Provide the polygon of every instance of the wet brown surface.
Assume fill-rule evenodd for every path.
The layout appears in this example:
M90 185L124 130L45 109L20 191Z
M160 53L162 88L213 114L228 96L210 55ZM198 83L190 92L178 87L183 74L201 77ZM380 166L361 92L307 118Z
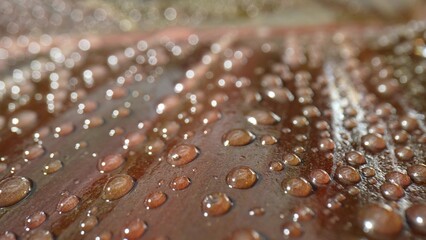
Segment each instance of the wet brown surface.
M0 177L4 181L21 175L31 181L31 191L27 194L27 184L4 192L0 182L0 230L12 232L18 237L26 236L26 218L43 210L47 218L30 233L62 239L94 239L98 236L110 236L114 239L141 237L146 240L166 235L169 239L224 239L248 233L253 238L277 239L298 237L302 239L358 239L364 237L383 239L422 239L424 232L418 219L424 219L426 139L425 116L426 22L417 21L401 26L328 26L300 28L253 28L201 30L178 28L148 34L116 35L107 39L89 38L91 47L85 51L85 41L71 38L67 44L58 42L59 53L52 44L50 51L31 58L8 62L8 68L15 69L14 84L7 86L0 105L0 115L1 163ZM61 61L63 55L70 60L68 65Z

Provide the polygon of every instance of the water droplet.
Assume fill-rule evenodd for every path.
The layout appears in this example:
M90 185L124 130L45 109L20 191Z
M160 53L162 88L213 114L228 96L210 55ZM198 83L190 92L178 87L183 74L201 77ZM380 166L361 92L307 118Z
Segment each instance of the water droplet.
M149 155L153 155L158 154L162 152L165 146L165 144L161 139L157 138L150 140L146 143L145 150L145 152Z
M169 153L167 157L167 162L173 166L173 167L177 166L181 166L189 163L193 161L199 155L199 151L196 146L189 144L183 144L175 146L169 151Z
M311 171L309 176L312 183L317 186L323 186L327 185L330 181L331 180L329 174L325 171L321 169L316 169Z
M29 232L29 233L24 236L24 239L33 240L53 240L54 238L52 234L49 231L41 229L36 229L38 230L33 230Z
M243 146L248 144L252 142L255 138L255 137L250 131L242 129L235 129L228 132L222 137L222 141L225 147L226 146Z
M30 193L31 189L31 184L30 180L24 177L14 176L12 176L0 181L0 207L7 207L13 205L17 203L23 199Z
M16 240L17 238L15 234L9 231L8 231L4 232L4 233L0 235L0 240Z
M45 212L41 211L37 212L35 212L35 213L29 216L25 219L25 227L26 231L37 228L38 227L42 224L44 223L47 218L47 216Z
M230 188L245 189L250 188L254 185L257 180L257 176L255 172L250 168L246 166L239 166L241 167L236 167L231 170L228 174L226 178L227 183Z
M403 226L401 217L396 213L388 206L386 205L371 204L367 206L362 208L358 213L358 221L362 229L369 237L376 238L387 238L395 236L401 232Z
M80 222L80 228L83 234L91 230L98 224L98 221L97 217L93 216L88 216Z
M314 211L310 208L306 206L301 206L299 207L295 207L297 208L293 209L293 221L305 222L308 221L312 220L315 216L315 215Z
M352 185L356 184L361 181L361 179L360 175L356 169L350 166L341 166L336 169L336 176L337 180L343 184L348 185Z
M405 116L400 119L400 124L403 129L409 132L410 132L418 128L418 123L416 119L416 118L409 116Z
M380 152L386 148L386 143L382 136L376 133L371 133L366 135L361 138L362 144L365 149L370 151L374 153L376 153Z
M414 152L413 151L410 147L406 146L404 147L399 147L395 148L395 154L398 159L398 160L403 161L407 161L411 160L414 156Z
M357 151L351 151L347 153L346 152L345 158L349 165L355 166L359 166L365 164L366 162L366 160L363 154Z
M419 233L423 235L426 235L426 204L422 203L416 203L406 209L405 214L408 223L411 228L414 232Z
M213 123L221 119L222 118L222 114L218 110L214 109L209 111L208 111L201 116L202 122L205 125Z
M401 130L397 132L393 135L393 136L394 141L397 143L404 143L409 139L409 135L405 130Z
M296 127L300 128L305 127L309 125L309 122L307 118L303 116L295 116L297 117L293 117L291 121L292 121L292 124Z
M270 161L269 168L272 171L282 171L284 168L283 164L281 162L277 161L272 161L271 163Z
M58 212L60 213L64 213L69 212L76 208L80 201L78 197L74 195L68 195L70 196L66 196L58 203L57 208Z
M104 121L104 119L102 117L94 116L90 118L84 120L83 128L86 129L99 127L99 126L103 125Z
M171 189L175 191L180 190L182 190L186 188L190 185L191 182L189 178L185 176L181 176L174 178L170 184Z
M108 155L102 159L98 162L98 169L101 173L110 172L118 168L123 164L125 160L121 154L110 154L112 155Z
M159 207L164 204L167 199L167 195L163 192L157 191L159 192L154 192L150 194L145 198L144 203L147 209L153 209Z
M301 159L296 155L291 153L290 154L286 154L284 157L284 161L283 159L285 165L290 166L297 166L301 163Z
M134 182L133 178L128 175L124 174L119 174L109 178L103 189L102 198L105 200L109 201L118 199L126 195L133 188Z
M319 117L321 114L319 110L316 106L305 106L302 110L303 115L306 117L310 118Z
M202 204L202 210L203 214L205 217L210 216L220 216L228 212L233 204L227 195L223 193L213 193L208 195L203 199Z
M21 133L21 131L30 129L36 126L38 122L38 117L36 112L28 110L24 110L16 114L11 117L9 122L9 126L12 132Z
M374 168L368 166L363 168L362 167L361 171L364 176L368 178L374 177L376 174L376 172Z
M282 225L282 230L284 237L284 238L288 239L289 238L297 238L301 236L302 236L303 233L302 228L300 224L296 222L287 222Z
M249 210L249 215L252 216L263 216L265 213L265 209L261 207L256 207Z
M272 87L265 90L265 95L269 97L269 98L278 102L278 103L282 103L284 104L290 102L294 100L294 96L293 95L288 89L279 87Z
M394 183L404 188L406 188L411 184L411 180L409 176L406 174L400 173L402 172L392 171L394 172L390 172L386 173L385 178L388 181L392 183Z
M254 125L259 125L257 124L264 125L273 125L279 122L280 121L280 117L278 117L275 113L263 110L253 110L247 114L247 118L246 116L248 122Z
M146 223L138 218L128 224L122 231L122 238L125 239L131 240L140 238L145 232L146 231L148 227Z
M401 198L405 195L404 190L402 187L394 183L385 182L385 183L380 186L380 190L384 198L395 201L400 199Z
M262 239L259 233L256 231L252 229L240 229L233 232L232 233L228 239L229 240L260 240Z
M108 231L104 231L106 232L103 232L96 236L95 240L111 240L112 238L112 233Z
M265 135L261 137L261 144L264 145L272 145L277 143L278 142L277 138L273 137L275 136L269 135Z
M285 182L283 181L282 185L286 193L296 197L307 197L312 191L312 187L310 183L303 178L299 177L300 178L293 178Z
M28 160L33 160L43 155L45 151L43 147L40 145L36 144L36 145L31 146L24 151L25 159Z
M54 173L61 169L63 166L61 161L59 160L53 160L51 161L43 167L43 171L44 175L46 175Z
M407 172L411 179L417 184L426 184L426 165L422 164L418 164L408 167Z
M71 122L68 122L64 123L55 128L55 131L57 135L57 137L62 136L66 136L70 134L74 131L74 124Z

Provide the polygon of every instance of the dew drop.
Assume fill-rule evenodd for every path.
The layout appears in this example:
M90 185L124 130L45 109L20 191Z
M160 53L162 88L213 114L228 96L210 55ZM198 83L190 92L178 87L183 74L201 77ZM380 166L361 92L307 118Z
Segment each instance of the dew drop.
M410 132L418 128L418 124L416 118L409 116L405 116L400 119L400 124L403 129L409 132Z
M126 195L133 188L134 182L133 178L128 175L124 174L119 174L109 178L103 189L102 198L105 200L110 201L118 199Z
M4 233L0 234L0 240L16 240L17 238L15 234L9 231L5 231Z
M224 146L243 146L248 144L252 142L255 138L255 137L250 131L242 129L233 129L225 134L222 138L222 143L223 141Z
M17 203L23 199L30 193L31 189L31 184L30 180L24 177L16 176L12 176L0 181L0 207L7 207L13 205Z
M284 169L284 165L281 162L277 161L273 161L271 162L270 162L269 166L269 170L279 172L277 171L282 171Z
M98 223L98 221L97 217L93 216L88 216L80 222L80 228L84 233L89 231L93 229Z
M202 122L205 125L213 123L221 119L222 118L222 114L218 110L214 109L209 111L208 111L201 116Z
M255 184L257 180L257 176L255 172L250 168L246 166L239 166L241 167L236 167L231 170L228 174L226 178L227 183L230 188L245 189L250 188Z
M290 166L297 166L301 163L301 159L296 155L291 153L285 155L283 160L285 165Z
M264 145L272 145L277 143L278 142L277 138L273 137L275 136L269 135L265 135L261 137L261 144Z
M211 216L215 217L216 216L220 216L226 213L231 209L232 203L228 196L226 194L222 193L213 193L208 195L203 199L202 204L202 211L204 216L206 217Z
M36 144L36 145L31 146L24 151L25 159L28 160L33 160L43 155L45 151L43 147L40 145Z
M386 182L380 186L380 190L384 198L395 201L400 199L401 198L405 195L404 190L402 187L394 183Z
M312 220L315 216L315 212L310 208L306 206L300 206L293 209L293 221L305 222L308 221Z
M249 210L249 215L252 216L263 216L265 213L266 212L264 208L260 207L256 207Z
M70 122L66 122L62 124L55 128L55 131L58 137L61 136L66 136L70 134L74 131L74 124Z
M183 144L175 146L169 151L167 158L167 162L173 166L173 167L177 166L181 166L189 163L196 159L196 158L199 154L199 151L196 146L189 144Z
M33 240L53 240L54 238L51 232L46 230L41 229L31 230L28 234L25 235L24 239Z

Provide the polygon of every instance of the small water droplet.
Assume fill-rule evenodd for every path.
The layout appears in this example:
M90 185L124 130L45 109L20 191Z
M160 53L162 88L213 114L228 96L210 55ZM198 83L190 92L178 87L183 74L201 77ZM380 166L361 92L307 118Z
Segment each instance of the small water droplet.
M25 227L26 231L37 228L38 227L42 224L44 223L47 218L47 216L45 212L41 211L37 212L35 212L35 213L29 216L25 219Z
M121 154L110 154L112 155L108 155L102 159L98 162L98 169L101 173L110 172L118 168L123 164L125 160Z
M270 162L269 166L269 170L274 171L282 171L284 169L284 165L281 162L277 161L274 161Z
M327 185L330 181L331 179L328 173L325 171L321 169L315 169L311 171L309 176L312 183L316 186L323 186Z
M361 181L361 179L360 175L356 169L350 166L341 166L336 169L336 176L337 180L343 184L348 185L352 185L356 184Z
M33 240L53 240L54 238L50 231L41 229L35 229L37 230L32 230L24 236L24 239Z
M414 156L414 152L413 151L410 147L406 146L404 147L398 147L394 149L395 154L398 159L398 160L403 161L408 161L412 160Z
M243 146L248 144L252 142L255 138L255 137L250 131L242 129L233 129L225 134L222 138L222 143L223 141L224 146Z
M64 213L69 212L76 208L80 201L80 200L77 196L73 195L66 195L65 197L61 199L57 206L57 209L59 213Z
M263 110L253 110L247 114L247 118L246 116L248 122L254 125L259 125L257 124L264 125L273 125L279 122L280 121L280 117L278 117L275 113Z
M229 240L260 240L262 239L259 233L256 231L252 229L239 229L232 232L232 233L228 239Z
M300 206L293 209L293 221L305 222L308 221L312 220L315 216L315 212L310 208L306 206Z
M167 199L167 195L163 192L157 191L159 192L154 192L150 194L145 198L144 203L147 209L153 209L159 207L164 204Z
M167 162L173 166L173 167L177 166L181 166L189 163L193 161L199 155L199 151L196 146L189 144L183 144L175 146L169 151L169 153L167 157Z
M109 178L103 189L102 198L105 200L110 201L118 199L124 196L128 193L130 192L134 185L134 181L133 178L128 175L124 174L119 174Z
M301 236L302 236L303 233L302 228L300 224L296 222L287 222L282 225L282 230L284 237L284 238L288 239L289 238L297 238Z
M255 207L249 210L249 215L252 216L263 216L265 213L266 212L264 208L260 207Z
M12 176L0 181L0 207L7 207L13 205L17 203L23 199L30 193L31 189L31 184L30 180L24 177L16 176Z
M25 157L26 161L31 160L33 160L41 156L45 153L43 146L37 144L32 146L31 146L27 148L24 152Z
M202 204L202 210L203 214L205 217L212 216L220 216L226 213L231 209L232 203L228 196L226 194L222 193L213 193L208 195L203 199Z
M400 199L401 198L405 195L404 189L400 186L394 183L386 182L380 186L380 190L384 198L395 201Z
M191 182L189 178L185 176L180 176L173 179L170 184L171 189L175 191L180 190L182 190L186 188L190 185Z
M148 227L146 223L138 218L126 225L122 231L122 238L125 239L132 240L140 238L145 232L146 231Z
M286 193L296 197L306 197L311 194L312 190L312 187L310 183L303 178L299 177L300 178L293 178L285 182L283 181L282 185Z
M406 174L400 173L402 172L392 171L394 172L390 172L386 173L385 178L388 182L394 183L404 188L406 188L411 184L411 180L409 176Z
M228 174L226 178L227 183L230 188L245 189L250 188L254 185L257 180L257 176L255 172L250 168L246 166L239 166L241 167L236 167L231 170Z
M386 148L386 143L382 136L376 133L371 133L366 135L361 138L362 144L365 149L374 153L376 153L380 152Z
M410 177L415 183L420 185L422 184L426 184L426 165L422 164L418 164L408 167L407 172Z
M59 160L51 160L48 164L44 165L43 170L44 175L46 175L54 173L60 170L63 166L61 161Z
M301 159L296 155L291 153L290 154L286 154L284 157L284 161L283 159L285 165L290 166L297 166L301 163Z
M357 151L351 151L347 153L346 152L345 158L349 165L355 166L359 166L365 164L366 162L366 160L363 154Z
M98 221L97 217L93 216L88 216L80 222L80 225L81 233L83 233L83 234L93 229L98 223Z

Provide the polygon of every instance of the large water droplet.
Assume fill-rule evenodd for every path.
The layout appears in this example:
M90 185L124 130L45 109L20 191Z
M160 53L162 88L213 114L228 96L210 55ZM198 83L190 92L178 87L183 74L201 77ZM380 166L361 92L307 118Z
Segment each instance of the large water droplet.
M37 212L35 212L35 213L29 216L25 219L25 229L28 231L32 229L34 229L38 227L42 224L44 223L47 218L47 216L45 212L41 211Z
M126 195L133 188L134 182L133 178L128 175L124 174L119 174L109 178L103 189L102 198L109 201L118 199Z
M226 178L227 183L230 188L245 189L250 188L254 185L257 180L257 176L255 172L250 168L246 166L239 166L241 167L236 167L231 170L228 174Z
M205 217L210 216L220 216L228 212L233 204L227 195L223 193L213 193L208 195L203 199L202 204L202 210L203 214Z
M358 221L362 229L369 237L376 238L389 238L395 236L401 232L403 226L401 217L390 208L389 206L385 205L371 204L361 209L358 214Z
M351 151L347 153L346 152L345 158L348 163L349 164L353 166L358 166L362 165L366 163L366 160L363 154L357 151Z
M407 161L411 160L414 156L414 152L413 151L410 147L406 146L404 147L398 147L394 149L395 154L398 159L398 160L403 161Z
M426 184L426 165L422 164L418 164L408 167L407 172L411 179L417 184Z
M225 147L226 146L243 146L248 144L252 142L255 138L255 137L250 131L242 129L235 129L228 132L222 137L222 141Z
M404 188L406 188L411 184L411 180L409 176L406 174L400 173L402 172L392 171L394 172L389 172L385 175L385 179L388 181L392 183L394 183Z
M30 180L24 177L14 176L13 176L0 181L0 207L7 207L15 204L23 199L30 193L31 189L31 184Z
M189 144L183 144L173 147L169 152L169 153L167 157L167 162L173 166L173 167L188 164L188 163L193 161L199 155L199 151L196 146Z
M404 196L405 194L404 189L400 186L394 183L392 183L386 182L380 186L380 190L384 198L388 199L389 200L394 200L394 201L398 200Z
M411 228L412 229L417 233L419 233L423 235L426 235L426 204L424 203L416 203L406 209L405 214L408 223Z
M311 171L309 177L310 177L310 181L316 186L323 186L327 185L330 181L331 180L329 174L325 171L321 169L315 169Z

